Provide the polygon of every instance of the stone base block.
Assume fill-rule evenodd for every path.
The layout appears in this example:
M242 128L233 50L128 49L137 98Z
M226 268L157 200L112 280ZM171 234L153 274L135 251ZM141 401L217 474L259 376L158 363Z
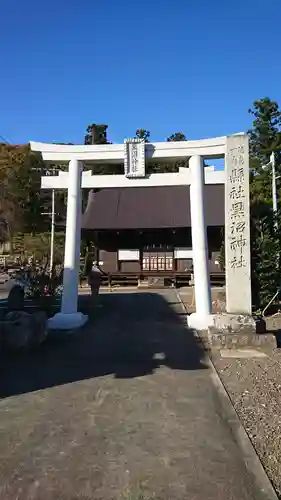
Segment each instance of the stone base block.
M232 348L251 346L251 347L258 346L266 346L272 348L276 348L276 339L274 335L262 333L256 333L261 331L261 326L260 321L258 321L251 316L247 315L239 315L225 313L213 315L213 324L207 328L207 343L214 348L219 348L223 347L231 349Z
M212 315L213 322L209 329L212 333L222 333L224 334L235 333L237 334L256 333L256 321L252 316L248 315L244 315L225 313L220 313Z
M83 326L88 320L88 316L83 314L79 312L67 314L60 312L51 317L48 321L48 329L53 330L70 330L77 329Z
M276 337L271 334L253 334L249 333L245 334L239 334L233 333L229 334L215 333L208 332L207 340L208 346L214 349L219 349L223 348L228 349L235 349L243 347L262 347L270 349L275 349L277 345Z

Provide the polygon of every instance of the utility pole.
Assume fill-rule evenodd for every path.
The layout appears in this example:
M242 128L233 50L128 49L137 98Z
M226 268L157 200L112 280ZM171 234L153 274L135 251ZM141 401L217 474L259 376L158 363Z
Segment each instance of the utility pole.
M42 212L41 215L51 215L51 233L50 252L50 273L52 273L54 262L54 251L55 231L55 189L52 189L52 197L51 208L51 212ZM52 169L45 172L46 175L55 175L57 169L55 168Z
M277 192L276 179L275 160L275 155L273 151L270 157L270 161L272 170L272 190L273 206L273 210L275 218L276 218L277 212ZM276 222L277 229L278 229L277 220Z
M50 252L50 273L51 273L53 269L54 255L54 249L55 229L55 189L52 189L52 204L51 213L49 212L42 212L41 215L51 215L51 233Z
M281 176L276 176L276 167L275 154L273 151L270 156L270 160L267 164L262 167L263 169L267 169L267 167L271 167L272 179L272 201L273 213L275 221L274 222L276 230L278 231L277 210L278 210L277 195L277 189L276 180Z
M50 272L51 274L53 270L54 258L54 248L55 228L55 189L52 189L52 203L51 222L51 237L50 256Z

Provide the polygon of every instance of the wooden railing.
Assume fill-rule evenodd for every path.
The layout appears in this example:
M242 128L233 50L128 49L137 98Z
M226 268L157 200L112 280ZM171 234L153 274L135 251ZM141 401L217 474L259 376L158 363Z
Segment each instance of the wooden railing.
M173 286L177 287L184 286L188 286L192 284L192 272L181 272L165 271L161 272L143 271L141 273L127 272L115 272L104 274L102 276L102 285L110 287L119 286L138 286L139 283L146 280L157 278L158 284L161 282L163 286ZM215 273L210 273L210 281L212 286L216 285L220 286L225 284L225 276L224 272L217 272Z

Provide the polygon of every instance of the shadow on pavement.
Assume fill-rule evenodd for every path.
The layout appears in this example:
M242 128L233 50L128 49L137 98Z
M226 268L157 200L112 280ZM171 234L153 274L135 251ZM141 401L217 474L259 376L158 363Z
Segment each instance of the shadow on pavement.
M201 342L186 325L186 317L178 303L178 309L174 302L170 303L159 293L121 293L103 294L99 296L96 306L92 312L90 321L85 328L69 337L63 334L55 339L50 339L37 351L15 356L2 354L0 362L0 397L4 398L12 395L24 393L101 376L110 375L120 378L138 377L153 373L157 368L164 365L174 370L200 370L206 368L204 361L205 353Z

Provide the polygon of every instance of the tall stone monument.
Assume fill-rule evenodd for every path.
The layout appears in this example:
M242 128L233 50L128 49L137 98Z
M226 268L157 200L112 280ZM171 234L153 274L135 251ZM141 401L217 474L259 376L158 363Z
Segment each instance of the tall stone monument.
M225 345L249 345L256 342L257 337L252 335L256 333L256 323L252 316L251 283L251 257L250 234L250 203L249 180L249 142L247 134L237 134L226 138L225 169L225 260L226 282L226 313L214 315L214 323L209 332L212 344Z
M244 134L231 136L227 138L226 146L225 167L226 182L225 185L225 256L226 278L226 308L228 313L252 315L251 287L251 262L250 239L250 204L249 181L249 149L248 136Z

